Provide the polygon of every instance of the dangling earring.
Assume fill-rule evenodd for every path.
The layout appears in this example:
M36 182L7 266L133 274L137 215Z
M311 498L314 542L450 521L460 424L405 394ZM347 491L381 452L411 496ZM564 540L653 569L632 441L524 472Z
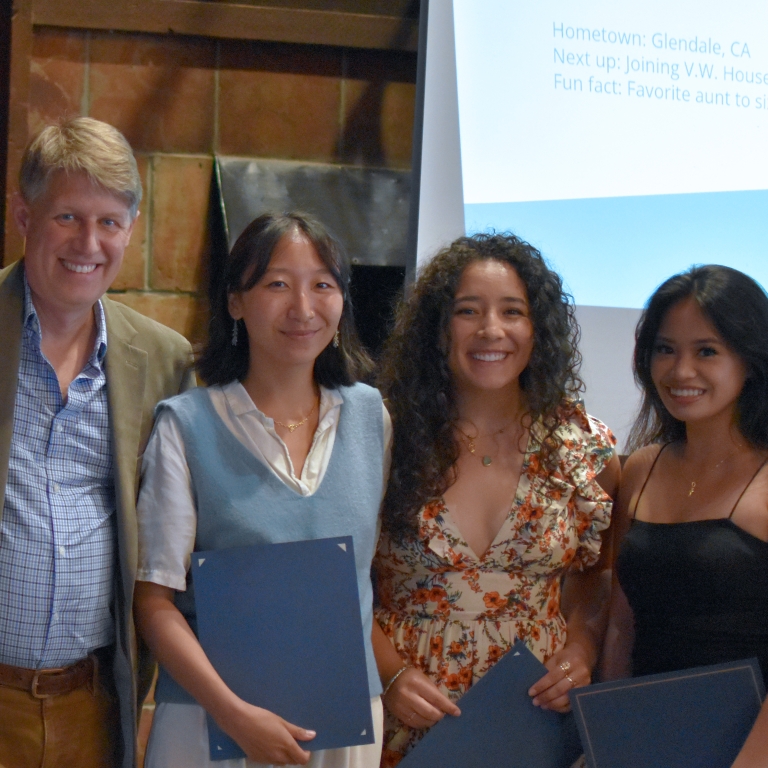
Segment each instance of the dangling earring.
M340 335L339 330L337 329L334 335L333 339L332 344L334 348L338 348L339 347L339 343Z
M238 320L233 320L233 327L231 341L232 347L236 347L238 343Z

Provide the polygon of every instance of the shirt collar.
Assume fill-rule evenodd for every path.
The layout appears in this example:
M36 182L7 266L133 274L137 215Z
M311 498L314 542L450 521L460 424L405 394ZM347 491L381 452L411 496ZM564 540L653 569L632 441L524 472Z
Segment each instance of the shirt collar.
M107 346L107 334L105 316L102 303L99 299L94 306L94 315L97 327L97 336L92 353L88 362L100 368L106 354ZM39 344L41 340L41 329L39 319L32 300L31 291L24 273L24 327L31 329Z
M241 382L234 381L221 387L222 391L233 414L238 417L252 412L265 426L271 426L272 420L256 407ZM322 429L327 416L335 409L342 405L343 399L337 390L324 388L320 386L319 420L318 429Z

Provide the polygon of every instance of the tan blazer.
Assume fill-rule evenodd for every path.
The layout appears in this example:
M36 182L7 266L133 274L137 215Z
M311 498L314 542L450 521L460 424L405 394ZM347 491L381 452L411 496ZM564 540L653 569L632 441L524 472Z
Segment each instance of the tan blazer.
M141 458L153 425L154 408L157 403L194 385L194 377L191 371L191 346L181 335L121 304L103 297L107 329L106 371L110 424L113 443L115 474L117 553L115 593L116 638L114 676L119 697L123 747L121 765L125 768L135 768L137 701L146 693L150 671L148 655L138 648L131 609L138 558L136 504ZM0 272L0 517L4 505L18 376L23 316L23 274L20 261Z

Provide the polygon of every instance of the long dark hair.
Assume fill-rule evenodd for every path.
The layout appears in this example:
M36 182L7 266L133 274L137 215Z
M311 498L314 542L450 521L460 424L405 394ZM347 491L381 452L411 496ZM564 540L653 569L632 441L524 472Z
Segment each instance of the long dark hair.
M635 332L634 376L643 393L641 407L630 434L629 447L632 451L649 443L686 440L685 422L675 419L664 406L651 377L652 360L659 329L671 307L689 297L694 300L704 316L715 328L725 343L745 364L747 372L745 382L737 402L736 416L739 431L754 448L768 448L768 296L758 283L740 271L719 264L693 267L668 279L658 287L647 303Z
M456 292L466 267L476 261L496 260L512 267L526 287L535 342L529 363L519 379L529 417L543 422L546 436L542 444L542 456L545 462L556 446L553 435L561 416L583 385L578 375L580 357L577 347L579 332L570 298L564 291L560 277L550 269L537 249L512 234L480 234L460 238L436 255L422 271L409 298L399 306L395 328L385 348L379 382L392 416L394 437L390 479L383 505L383 522L390 535L400 540L415 531L417 512L427 502L442 495L454 480L453 469L460 453L454 427L458 417L452 374L449 368L450 326Z
M237 345L231 343L234 322L228 311L229 294L248 291L258 283L266 271L275 248L283 237L297 231L306 237L315 249L320 259L332 274L343 295L343 308L340 322L338 348L330 343L320 354L313 365L316 384L329 388L351 385L371 370L371 362L359 341L355 327L350 294L350 269L340 244L317 219L302 213L290 212L281 214L269 213L260 216L250 223L238 238L231 250L224 266L224 272L211 297L211 312L208 340L195 367L207 385L221 385L245 378L249 369L250 357L247 331L243 320L238 321Z

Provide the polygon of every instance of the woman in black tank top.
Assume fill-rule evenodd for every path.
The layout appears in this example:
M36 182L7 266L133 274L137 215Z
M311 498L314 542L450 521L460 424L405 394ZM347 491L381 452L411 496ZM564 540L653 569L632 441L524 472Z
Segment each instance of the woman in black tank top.
M757 656L768 685L768 467L768 297L760 286L744 274L722 266L704 266L674 276L660 286L648 302L637 329L634 362L635 377L643 392L643 403L629 440L636 450L627 461L615 515L618 550L610 617L603 662L604 680L675 670ZM768 765L768 707L766 703L733 768Z

